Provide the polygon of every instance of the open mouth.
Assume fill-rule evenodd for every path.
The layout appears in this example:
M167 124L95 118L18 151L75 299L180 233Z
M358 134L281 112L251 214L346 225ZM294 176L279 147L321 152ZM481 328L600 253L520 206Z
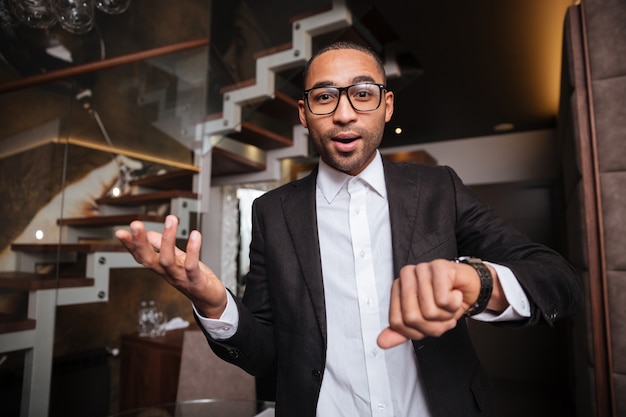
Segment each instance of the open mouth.
M349 136L345 136L333 137L333 142L337 151L343 153L353 152L356 148L360 138L360 136L351 135Z

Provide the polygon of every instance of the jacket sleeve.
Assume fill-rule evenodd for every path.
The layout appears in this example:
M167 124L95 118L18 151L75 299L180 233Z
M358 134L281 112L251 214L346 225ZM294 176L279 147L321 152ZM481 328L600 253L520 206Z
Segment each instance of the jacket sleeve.
M475 256L487 261L507 266L515 275L531 302L531 317L520 324L534 324L543 320L550 324L562 317L569 316L577 312L582 304L582 285L579 277L573 267L557 252L543 245L532 242L528 237L511 227L490 208L481 202L469 188L462 184L460 179L452 169L448 168L448 172L454 188L456 216L455 220L456 236L459 255Z
M237 331L231 338L224 340L215 340L203 330L209 343L216 355L226 361L238 366L250 374L257 376L264 376L271 372L275 366L276 351L274 334L272 325L273 321L264 264L264 240L257 217L257 210L253 208L253 216L252 229L253 237L250 249L251 270L247 276L247 283L255 297L248 297L245 303L233 295L239 314L239 321Z

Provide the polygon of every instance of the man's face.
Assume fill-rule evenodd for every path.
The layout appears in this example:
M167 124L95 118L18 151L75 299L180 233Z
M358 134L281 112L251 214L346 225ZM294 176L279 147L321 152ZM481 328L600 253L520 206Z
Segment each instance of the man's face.
M350 104L344 91L341 95L338 106L335 112L328 115L315 115L310 112L304 100L298 101L300 122L309 130L309 136L318 152L326 163L338 170L353 175L358 174L371 162L382 139L385 123L390 120L393 112L393 92L383 91L382 100L379 108L370 112L356 112ZM343 87L362 82L384 84L384 78L374 59L366 53L350 49L328 51L316 57L311 64L305 84L305 89L322 86Z

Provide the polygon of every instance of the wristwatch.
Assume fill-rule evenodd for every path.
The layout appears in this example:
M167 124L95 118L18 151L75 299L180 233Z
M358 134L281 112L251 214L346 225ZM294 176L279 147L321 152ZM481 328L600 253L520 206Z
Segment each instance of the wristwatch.
M481 285L479 295L477 300L465 313L466 316L472 316L481 313L486 309L492 294L493 286L493 278L490 271L484 264L481 259L468 256L463 256L455 259L455 262L467 264L473 267L477 272L479 276Z

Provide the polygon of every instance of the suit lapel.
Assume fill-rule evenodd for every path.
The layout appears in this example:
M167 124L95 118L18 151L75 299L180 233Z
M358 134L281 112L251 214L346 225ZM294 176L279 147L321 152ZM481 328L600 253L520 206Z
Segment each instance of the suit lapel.
M395 277L399 276L400 269L407 263L411 249L412 238L416 224L416 218L420 185L420 179L419 175L409 175L402 171L406 170L406 165L400 164L394 164L383 158L383 162L388 198L392 238L394 271Z
M284 213L288 229L294 243L295 250L305 284L308 289L320 330L326 343L326 323L324 294L316 212L316 186L317 168L312 173L300 181L294 182L288 192L282 195L282 204L284 208Z

